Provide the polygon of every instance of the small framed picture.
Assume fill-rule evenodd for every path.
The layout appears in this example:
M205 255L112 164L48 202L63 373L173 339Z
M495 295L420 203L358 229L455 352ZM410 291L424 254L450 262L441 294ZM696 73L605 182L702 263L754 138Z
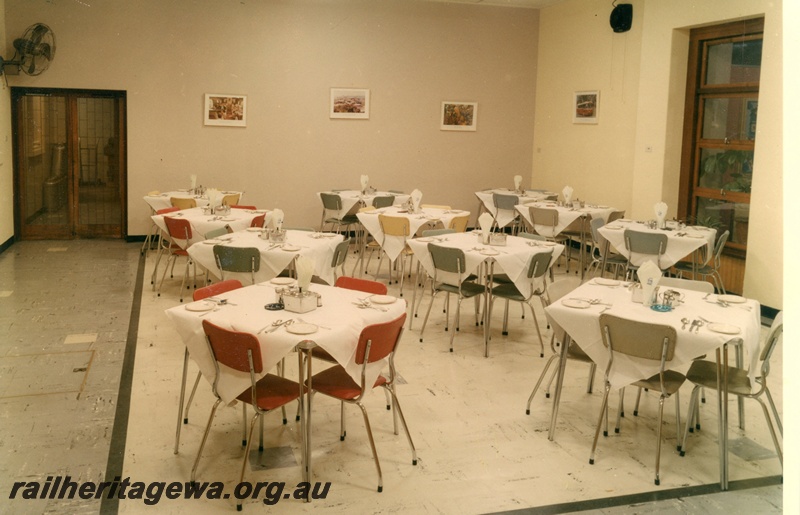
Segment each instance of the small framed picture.
M442 101L441 124L440 130L457 131L476 131L477 115L478 104L473 102L466 102Z
M214 94L205 94L204 115L204 125L213 126L223 126L246 127L246 96L240 95Z
M580 124L598 124L599 91L578 91L574 93L573 108L573 123Z
M370 107L370 89L357 89L331 88L330 93L330 118L361 119L369 119Z

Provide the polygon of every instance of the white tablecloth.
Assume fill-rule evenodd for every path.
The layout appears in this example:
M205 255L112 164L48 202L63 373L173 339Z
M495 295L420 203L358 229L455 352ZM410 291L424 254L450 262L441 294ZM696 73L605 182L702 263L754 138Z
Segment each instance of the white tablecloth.
M192 236L188 242L184 239L174 239L175 243L185 249L194 244L205 240L205 234L210 231L230 225L234 232L243 230L250 227L252 219L265 213L268 217L271 211L263 210L231 209L229 213L224 215L215 215L205 214L200 207L169 213L165 215L152 215L152 219L162 232L167 233L167 228L163 216L177 217L189 220L192 228Z
M341 197L342 203L341 215L344 216L346 214L357 211L359 207L367 206L371 206L372 202L375 197L394 196L394 205L401 205L409 200L409 195L402 193L395 193L384 191L376 191L371 193L361 194L361 192L356 190L344 190L333 192L324 192L327 193L337 194ZM318 191L317 195L321 201L320 193Z
M631 255L626 248L624 238L625 229L635 230L639 232L662 233L668 235L667 249L660 259L661 268L665 270L703 246L707 246L706 260L711 256L716 236L716 229L702 227L696 228L689 228L682 230L667 230L649 229L643 224L626 220L618 220L600 228L599 231L620 254L629 259ZM650 258L635 253L632 260L632 265L639 266Z
M482 245L478 235L471 233L457 233L444 235L433 240L426 238L410 239L408 243L418 260L431 277L434 273L433 263L427 245L432 242L443 247L459 248L464 250L466 262L463 278L472 273L476 273L483 262L492 258L495 262L494 273L505 272L524 296L528 296L531 292L531 284L527 277L528 266L533 255L553 249L553 255L549 264L553 264L564 250L564 245L539 242L534 242L525 238L508 236L506 246L498 246ZM533 242L535 246L528 245ZM456 278L447 278L451 280Z
M195 199L198 208L206 206L209 202L207 197L192 194L187 190L177 190L168 192L160 193L156 195L148 195L144 196L144 200L151 208L155 212L162 209L172 207L170 199L173 197L189 199ZM229 191L223 191L222 195L235 194L240 194L240 203L243 192Z
M583 208L576 209L569 207L559 206L554 203L549 203L535 202L527 205L519 205L515 208L525 219L528 223L532 225L532 221L529 208L532 206L548 209L554 209L558 211L558 222L554 231L548 226L537 225L533 228L540 234L547 237L554 236L562 231L573 222L580 217L588 217L588 219L601 218L607 222L609 215L616 209L606 206L587 206ZM587 226L587 235L589 230Z
M613 287L598 285L592 280L584 284L563 298L547 307L546 311L552 321L565 330L571 337L603 371L607 365L608 351L603 345L599 319L600 312L608 306L596 304L584 309L568 307L562 303L564 299L599 299L603 302L613 304L605 313L642 322L670 325L678 331L674 358L669 368L678 368L734 339L741 338L744 344L745 360L749 359L751 378L756 371L760 338L760 304L752 299L743 304L730 304L727 308L716 303L716 295L712 295L703 301L704 293L674 288L684 294L684 302L669 312L659 312L631 300L631 292L624 286ZM638 359L625 356L616 356L610 375L611 386L616 389L658 373L660 362ZM722 334L709 330L709 323L701 327L698 332L683 329L682 318L695 319L699 316L716 323L735 325L741 329L741 333L733 335Z
M215 374L213 359L209 351L201 321L206 319L224 328L257 334L261 347L263 364L265 373L271 369L299 343L306 340L311 340L331 354L338 363L342 364L353 379L360 384L361 366L355 363L355 352L359 336L363 328L369 325L391 321L402 315L406 308L406 302L401 299L382 307L387 311L375 309L360 309L352 303L366 296L363 292L313 284L311 290L322 294L322 307L303 314L298 314L285 311L267 311L264 306L275 301L275 290L269 283L262 283L222 294L215 297L229 299L229 304L211 312L196 312L188 310L193 304L179 306L166 310L167 317L173 322L191 357L198 365L203 375L211 382ZM250 386L249 373L241 373L221 366L221 380L217 390L224 402L230 402ZM285 320L292 319L320 325L315 333L307 335L290 334L284 327L269 333L259 331L278 319ZM369 365L367 384L373 384L385 362Z
M455 217L469 216L469 211L455 210L446 210L435 208L429 208L421 209L419 213L409 214L399 206L394 206L389 208L384 208L358 213L358 218L365 230L369 232L382 247L391 260L395 260L404 249L402 237L390 236L385 238L379 220L379 214L407 218L409 222L410 233L408 239L412 238L423 225L440 220L446 229Z
M255 274L256 282L263 282L274 278L282 271L299 255L311 259L314 263L314 274L329 283L333 283L333 271L331 264L336 245L343 240L343 235L327 233L323 234L305 231L291 230L286 231L286 243L295 246L298 250L285 250L260 237L260 231L245 230L214 239L193 244L188 251L193 260L215 277L220 278L220 272L216 265L213 248L216 243L232 247L254 247L259 249L261 255L260 270ZM225 273L226 279L234 278L239 279L245 284L250 283L250 273Z
M556 194L552 192L536 190L526 190L520 194L514 191L503 188L498 188L476 192L475 194L481 202L485 210L489 212L494 217L496 217L498 225L503 228L514 219L514 213L502 211L499 216L494 205L493 194L496 193L507 195L516 195L519 199L519 204L523 204L541 200Z

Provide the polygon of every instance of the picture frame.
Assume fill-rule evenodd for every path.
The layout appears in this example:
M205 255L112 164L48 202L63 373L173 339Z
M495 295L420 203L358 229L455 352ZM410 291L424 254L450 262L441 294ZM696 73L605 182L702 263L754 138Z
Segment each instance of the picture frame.
M244 95L216 94L205 94L204 101L204 125L211 126L246 127L247 117L246 105L247 97Z
M477 131L477 125L478 104L474 102L443 101L441 106L440 125L440 130L455 131Z
M370 115L370 90L358 88L330 88L330 111L329 115L331 119L369 119Z
M573 123L578 124L598 124L599 93L601 93L597 90L591 90L589 91L578 91L574 92L572 109L573 113Z

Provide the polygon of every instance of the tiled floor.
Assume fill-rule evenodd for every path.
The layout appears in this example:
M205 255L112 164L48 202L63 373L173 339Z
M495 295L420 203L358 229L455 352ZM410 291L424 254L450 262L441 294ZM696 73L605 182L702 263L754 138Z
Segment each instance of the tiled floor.
M732 425L731 492L717 493L716 411L711 401L702 408L703 431L693 434L685 458L675 452L673 409L666 410L660 488L652 484L657 399L646 394L638 417L625 417L621 434L601 439L595 466L587 462L601 396L599 371L594 394L585 394L587 366L569 363L555 441L546 439L552 400L536 395L530 416L524 415L527 397L546 360L540 357L531 319L519 320L519 307L512 306L511 335L494 334L491 358L484 358L481 336L466 314L452 354L447 351L449 334L443 331L441 310L433 309L423 344L419 342L420 317L404 335L397 360L404 382L398 391L417 449L420 464L413 466L405 437L392 434L391 416L379 391L367 400L384 478L384 492L376 493L377 478L359 413L348 409L348 435L343 443L338 438L339 405L319 396L314 402L314 479L332 483L327 497L308 504L286 498L268 509L275 511L446 513L532 512L557 513L591 510L597 513L680 512L726 512L781 513L783 487L776 482L781 472L759 407L748 403L745 433ZM96 513L101 501L7 500L12 481L44 481L48 475L71 475L74 479L100 481L117 468L132 481L187 481L213 398L208 383L202 380L188 423L182 427L180 454L172 454L183 347L163 310L176 305L179 280L166 283L160 299L149 287L152 258L138 271L138 245L103 241L19 242L0 255L0 470L5 479L0 486L0 511L19 513ZM291 421L284 427L275 415L265 420L265 453L254 460L268 465L247 468L245 481L287 482L287 490L301 480L298 425ZM240 408L220 408L197 474L200 481L220 481L233 490L242 458ZM155 509L171 513L215 513L235 510L233 500L162 500L154 507L135 499L103 504L104 511L134 513ZM782 404L780 347L769 379L780 410ZM245 503L245 511L263 509L263 496ZM140 299L134 295L137 270L144 283ZM135 366L122 372L125 353L131 360L135 350ZM125 408L127 394L131 396L128 424L124 420ZM685 412L689 390L686 386L681 401Z

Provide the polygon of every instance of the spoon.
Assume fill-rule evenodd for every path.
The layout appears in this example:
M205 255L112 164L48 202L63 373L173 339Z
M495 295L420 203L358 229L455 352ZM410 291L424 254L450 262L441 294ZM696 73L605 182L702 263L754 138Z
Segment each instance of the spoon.
M691 323L689 319L684 317L681 321L682 323L683 324L681 329L684 330L686 329L687 324Z

